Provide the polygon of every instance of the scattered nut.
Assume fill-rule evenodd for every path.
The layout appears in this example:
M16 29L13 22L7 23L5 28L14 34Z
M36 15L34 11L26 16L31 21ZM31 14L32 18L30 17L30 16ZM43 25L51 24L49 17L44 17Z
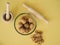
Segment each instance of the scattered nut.
M38 43L38 45L42 45L40 44L44 42L42 35L42 31L35 31L35 33L32 37L32 40L36 43Z

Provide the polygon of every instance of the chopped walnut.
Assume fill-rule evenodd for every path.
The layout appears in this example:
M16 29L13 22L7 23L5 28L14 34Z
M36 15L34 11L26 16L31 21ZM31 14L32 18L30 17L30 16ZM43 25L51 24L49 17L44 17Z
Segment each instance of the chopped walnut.
M22 17L19 23L19 32L20 30L23 34L23 32L27 33L34 27L34 23L32 18L27 16L22 16ZM22 30L24 31L21 31Z
M34 24L30 24L30 28L31 30L34 26Z
M22 20L24 19L20 20L21 23L25 24L26 22L26 20Z
M29 28L30 25L27 23L23 25L26 27L24 28Z
M36 43L38 43L38 45L42 45L40 44L44 42L42 35L42 31L35 31L35 33L32 37L32 40Z
M27 20L31 23L33 23L33 20L30 18Z

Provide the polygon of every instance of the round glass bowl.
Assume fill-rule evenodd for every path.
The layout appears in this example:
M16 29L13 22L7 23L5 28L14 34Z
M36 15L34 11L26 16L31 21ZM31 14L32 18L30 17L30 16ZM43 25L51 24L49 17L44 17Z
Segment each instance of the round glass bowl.
M17 32L22 35L28 35L34 32L37 26L36 20L35 19L33 15L29 13L23 13L19 14L15 19L14 22L14 27ZM23 17L25 16L32 19L33 23L34 24L32 29L28 30L30 31L26 33L24 32L20 32L24 30L18 29L21 27L18 27L22 25L19 25L22 18ZM24 22L23 21L23 23L24 23Z

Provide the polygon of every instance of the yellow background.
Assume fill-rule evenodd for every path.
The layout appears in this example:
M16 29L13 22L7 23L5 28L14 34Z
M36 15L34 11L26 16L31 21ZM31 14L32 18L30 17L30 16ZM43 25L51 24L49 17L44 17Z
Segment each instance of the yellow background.
M37 24L38 22L37 26L37 30L40 30L44 32L43 35L44 40L45 40L43 44L41 45L60 45L60 0L0 0L0 45L38 45L36 44L32 41L30 37L31 37L32 34L27 36L24 36L17 33L14 28L14 20L17 15L23 12L30 12L22 6L22 3L26 3L31 6L31 7L35 9L45 17L49 22L48 26L46 23L45 25L45 21L44 23L41 19L40 21L37 17ZM13 21L9 22L11 23L6 23L2 21L1 16L2 18L2 15L5 11L6 5L5 7L6 2L10 2L10 10L13 14L14 17Z

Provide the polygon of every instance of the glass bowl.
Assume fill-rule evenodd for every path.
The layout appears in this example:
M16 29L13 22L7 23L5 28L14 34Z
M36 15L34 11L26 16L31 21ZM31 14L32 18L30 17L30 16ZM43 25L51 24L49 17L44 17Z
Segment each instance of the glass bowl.
M15 18L14 23L14 27L17 32L22 35L28 35L34 32L37 26L37 24L35 18L32 14L28 13L22 13L20 14ZM22 33L19 29L19 25L18 25L21 20L21 16L22 18L24 16L28 16L28 17L32 18L34 25L32 29L27 33ZM28 15L26 15L26 14L27 14Z

